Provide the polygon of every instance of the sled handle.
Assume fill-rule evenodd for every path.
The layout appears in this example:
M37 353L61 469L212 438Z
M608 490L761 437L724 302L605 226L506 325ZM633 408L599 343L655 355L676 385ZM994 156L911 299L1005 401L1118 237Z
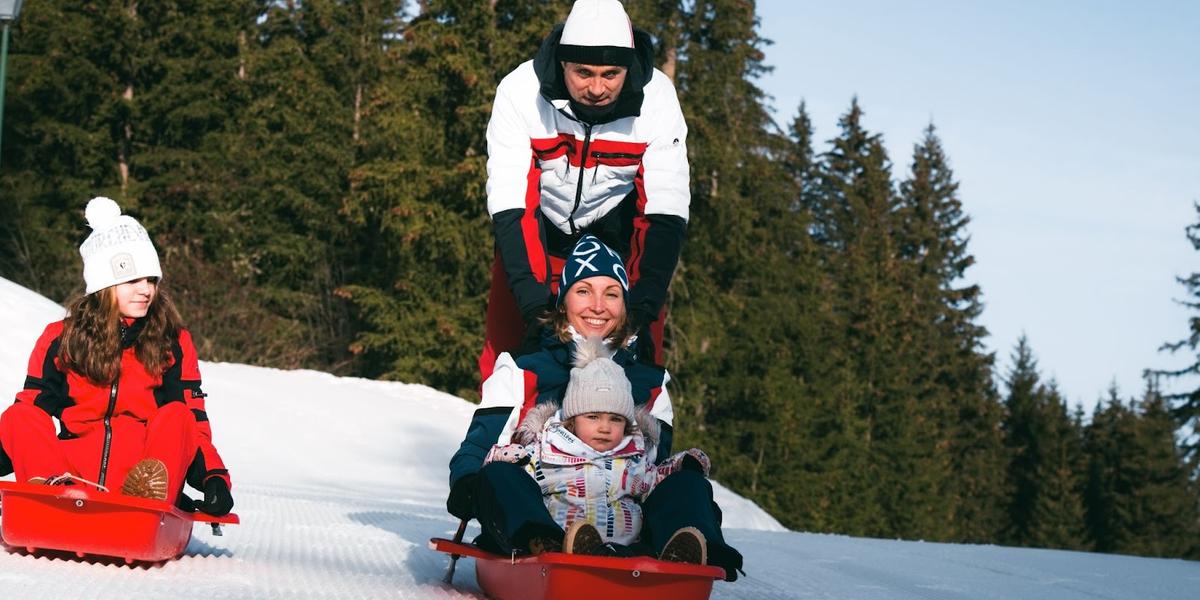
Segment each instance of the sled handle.
M451 553L450 556L450 562L446 572L443 578L443 582L451 585L457 561L460 557L460 555ZM465 519L460 521L453 541L456 543L461 543L464 536L467 524L467 520Z

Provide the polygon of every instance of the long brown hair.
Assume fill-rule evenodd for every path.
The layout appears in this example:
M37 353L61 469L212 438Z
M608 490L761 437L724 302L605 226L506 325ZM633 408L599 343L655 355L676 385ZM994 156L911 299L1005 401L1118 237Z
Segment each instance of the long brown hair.
M121 357L121 320L114 288L110 286L91 294L86 294L76 298L67 305L68 314L65 320L58 356L65 366L96 383L109 384L119 376ZM173 342L183 327L182 319L160 281L157 285L156 295L143 319L145 324L135 343L135 354L149 374L158 374L164 372L170 362Z

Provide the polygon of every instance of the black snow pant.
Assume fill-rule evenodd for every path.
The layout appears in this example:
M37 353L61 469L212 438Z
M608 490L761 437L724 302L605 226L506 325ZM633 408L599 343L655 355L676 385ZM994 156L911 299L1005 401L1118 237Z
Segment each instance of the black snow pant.
M528 541L536 537L544 537L562 540L565 533L548 512L539 487L522 467L507 462L494 462L483 466L480 471L475 498L475 513L483 533L474 543L490 551L506 554L528 551Z
M735 581L743 565L743 557L738 551L725 543L721 530L721 511L714 501L711 483L698 471L682 470L670 475L662 481L642 504L644 520L641 539L652 548L655 556L659 556L670 537L678 530L685 527L694 527L704 535L708 551L708 564L725 568L727 581Z
M721 511L713 500L712 486L702 474L696 471L684 470L670 475L659 484L642 505L644 522L640 542L628 548L613 547L618 555L640 554L642 550L658 557L672 535L681 528L694 527L704 535L708 550L708 563L725 569L727 581L735 581L743 563L741 553L725 543L721 530ZM565 534L547 510L539 487L522 467L510 463L494 462L486 465L480 470L475 502L476 516L483 532L474 542L483 549L502 554L528 551L528 542L536 536L561 540Z

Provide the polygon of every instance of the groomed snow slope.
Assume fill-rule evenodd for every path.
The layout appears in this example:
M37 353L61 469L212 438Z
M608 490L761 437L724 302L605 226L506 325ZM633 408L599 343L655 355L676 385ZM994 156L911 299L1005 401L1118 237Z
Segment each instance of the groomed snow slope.
M456 523L444 510L447 465L474 407L470 403L423 386L336 377L315 371L282 371L241 365L201 363L216 442L232 472L237 511L244 522L217 538L199 526L184 558L161 565L128 567L116 561L98 561L0 551L0 596L7 598L311 598L480 598L470 558L461 561L454 588L439 583L448 559L425 548L429 537L451 535ZM1052 600L1084 598L1191 599L1200 583L1200 563L1066 552L862 539L788 532L756 506L717 485L718 499L726 515L727 538L745 554L748 576L734 583L717 582L712 598L911 599L1023 598ZM61 306L0 278L0 391L14 394L23 381L28 352L45 323L62 316Z

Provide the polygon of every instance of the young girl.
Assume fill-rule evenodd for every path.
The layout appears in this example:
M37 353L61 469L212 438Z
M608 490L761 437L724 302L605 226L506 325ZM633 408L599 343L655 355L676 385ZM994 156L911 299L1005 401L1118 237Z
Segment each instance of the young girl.
M158 255L145 229L107 197L90 200L85 213L92 232L79 249L84 263L85 294L69 303L65 320L49 324L32 351L25 386L12 405L0 415L0 458L0 476L13 469L18 481L64 485L89 485L118 488L125 494L167 501L191 509L181 489L185 480L205 495L196 508L214 515L227 514L233 507L228 473L214 445L205 409L196 353L189 333L160 282L162 275ZM61 427L56 434L54 418Z
M552 536L535 538L530 544L532 551L564 549L568 553L611 555L648 554L647 549L635 545L641 532L642 510L639 501L644 500L662 479L687 465L707 475L709 460L698 448L679 453L657 466L647 460L658 440L658 425L645 409L636 412L629 382L623 369L612 360L602 339L592 336L577 344L575 367L571 371L561 408L553 401L531 408L512 437L513 444L495 445L484 462L503 461L522 465L540 488L548 512L567 533L561 541ZM663 559L705 564L705 538L694 526L679 529L661 552Z

